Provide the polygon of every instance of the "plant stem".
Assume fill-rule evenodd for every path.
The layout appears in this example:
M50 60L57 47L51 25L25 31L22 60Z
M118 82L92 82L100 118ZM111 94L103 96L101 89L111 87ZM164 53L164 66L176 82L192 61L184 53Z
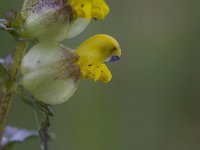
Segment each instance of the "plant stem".
M13 94L7 91L0 97L0 136L2 140L5 124L7 119L8 113L10 109L12 103L11 102L12 96L13 98Z
M25 41L21 42L19 42L16 47L16 50L13 63L10 73L10 78L11 82L15 81L18 70L21 63L21 61L25 53L27 45L27 42Z
M19 68L21 61L25 53L27 45L27 42L25 41L21 41L23 42L18 42L16 47L15 54L12 67L11 68L10 73L10 77L8 81L6 81L5 85L4 90L2 89L0 97L0 139L2 139L4 130L6 124L7 118L10 108L12 104L12 98L13 98L15 94L16 84L16 78Z

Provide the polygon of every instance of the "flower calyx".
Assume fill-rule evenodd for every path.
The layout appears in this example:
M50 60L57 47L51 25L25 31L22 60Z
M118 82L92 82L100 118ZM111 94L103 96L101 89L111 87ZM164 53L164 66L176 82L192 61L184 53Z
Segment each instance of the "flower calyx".
M22 61L21 66L21 70L22 78L20 82L20 85L31 93L37 100L47 104L53 105L57 104L62 103L70 98L76 90L78 85L79 77L79 66L75 63L79 57L73 51L73 50L60 44L56 43L46 43L42 42L32 47L25 56Z

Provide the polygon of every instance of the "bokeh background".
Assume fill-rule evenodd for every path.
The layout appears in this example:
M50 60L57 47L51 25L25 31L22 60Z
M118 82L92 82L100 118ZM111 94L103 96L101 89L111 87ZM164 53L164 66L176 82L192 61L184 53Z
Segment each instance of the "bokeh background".
M50 130L56 133L56 139L51 142L50 146L50 150L196 150L200 149L200 8L200 1L190 0L106 0L112 9L109 15L104 21L93 21L83 33L74 39L63 41L67 45L75 49L82 42L89 37L98 33L106 33L112 35L120 42L123 53L120 61L109 66L113 74L113 81L107 84L90 81L82 81L79 86L78 90L70 100L64 104L53 107L55 113L55 117L51 119L52 125ZM12 108L9 118L9 123L13 125L30 129L36 128L33 112L27 105L16 99ZM0 30L0 56L3 57L12 52L15 46L15 43L11 36ZM1 14L14 8L20 8L22 4L23 0L0 0L0 12ZM23 144L18 144L12 149L17 150L39 150L38 141L36 138Z

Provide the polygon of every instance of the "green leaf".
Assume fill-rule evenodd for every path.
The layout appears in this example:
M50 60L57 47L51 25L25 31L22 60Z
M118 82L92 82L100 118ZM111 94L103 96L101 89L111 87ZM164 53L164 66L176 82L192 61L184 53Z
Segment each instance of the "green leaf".
M22 89L20 95L23 102L29 105L35 110L38 124L38 129L39 135L41 142L41 150L48 150L48 143L51 138L51 137L48 130L50 126L50 117L54 116L50 106L46 104L40 102L34 99L34 97L30 95L30 93Z
M40 125L39 130L39 134L41 141L41 150L48 150L48 143L51 138L48 130L50 126L50 117L54 116L53 115L52 111L50 107L51 106L49 106L38 101L36 101L37 105L37 114L39 125Z
M4 131L4 133L1 143L1 150L8 150L16 143L21 143L31 138L33 138L38 137L38 133L37 131L22 129L16 128L11 126L7 126Z

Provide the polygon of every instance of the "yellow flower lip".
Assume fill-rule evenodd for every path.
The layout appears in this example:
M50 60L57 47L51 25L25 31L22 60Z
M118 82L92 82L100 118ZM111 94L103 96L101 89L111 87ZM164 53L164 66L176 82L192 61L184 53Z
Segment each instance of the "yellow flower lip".
M90 38L81 44L75 51L79 56L77 63L79 65L80 69L80 74L82 78L91 79L96 81L99 80L104 82L108 82L112 79L112 75L110 71L107 67L105 63L106 62L113 62L118 61L121 55L121 50L118 42L112 37L108 35L104 34L99 34Z
M68 0L68 2L71 6L73 10L75 17L82 18L86 18L91 19L89 18L94 18L98 20L102 20L103 19L108 15L110 10L108 6L105 2L104 0Z

